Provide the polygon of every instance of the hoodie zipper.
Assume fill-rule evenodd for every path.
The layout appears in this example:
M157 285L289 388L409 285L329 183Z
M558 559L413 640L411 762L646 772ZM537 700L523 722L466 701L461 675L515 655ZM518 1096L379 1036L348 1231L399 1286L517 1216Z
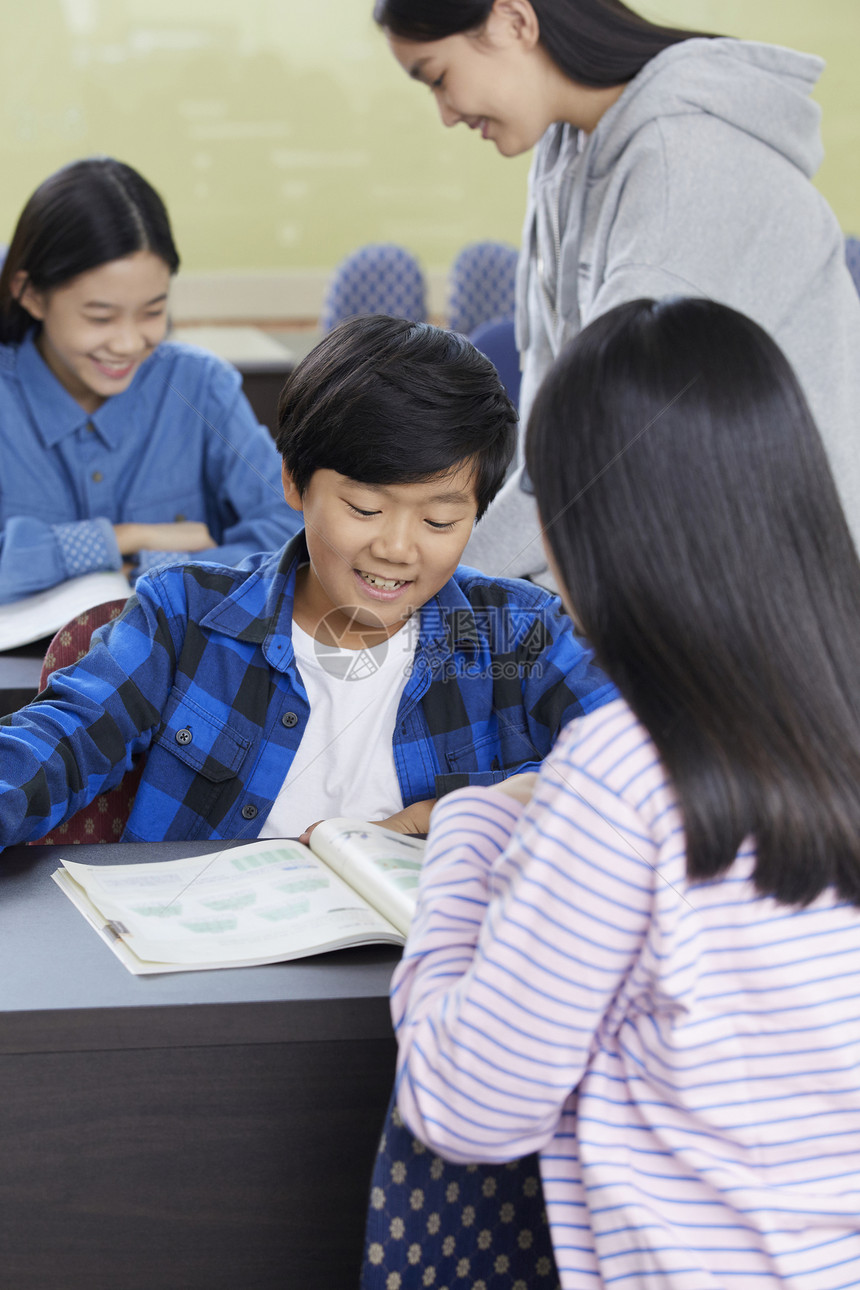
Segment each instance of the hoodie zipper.
M561 202L566 178L563 174L559 181L555 199L549 210L549 220L552 239L552 252L554 256L554 290L550 284L549 267L541 243L539 225L536 214L535 226L536 264L539 283L550 311L554 327L557 329L559 323L558 298L560 279L561 249ZM586 138L580 130L577 134L577 168L586 145ZM575 182L572 175L566 177L572 187ZM571 193L568 189L568 200Z
M554 325L558 324L557 298L560 267L561 246L559 202L555 201L550 210L550 223L553 241L553 249L555 257L554 272L555 291L551 290L547 264L541 242L539 225L536 220L536 257L538 278L551 314Z

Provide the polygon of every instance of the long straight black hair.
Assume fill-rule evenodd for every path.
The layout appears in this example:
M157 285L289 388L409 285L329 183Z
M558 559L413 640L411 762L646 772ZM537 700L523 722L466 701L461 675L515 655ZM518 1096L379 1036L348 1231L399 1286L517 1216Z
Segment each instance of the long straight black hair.
M49 290L69 282L78 275L141 250L148 250L163 259L172 274L180 267L165 205L153 187L132 167L106 156L72 162L51 175L35 190L20 215L0 275L0 343L18 343L35 322L18 300L28 282L38 290ZM14 286L20 270L27 276L21 285Z
M670 46L707 33L662 26L643 18L619 0L530 0L540 27L540 42L563 73L578 84L599 88L628 83L655 56ZM396 37L419 42L435 41L456 34L479 31L490 16L495 0L375 0L374 18L378 25Z
M596 656L652 738L678 794L686 832L687 873L694 878L717 876L731 864L744 838L755 838L755 886L785 903L807 903L832 883L849 902L860 902L860 566L815 424L793 371L778 346L753 321L713 301L680 299L659 303L640 299L612 310L585 329L558 358L537 395L528 427L526 458L548 544L575 616L594 645Z

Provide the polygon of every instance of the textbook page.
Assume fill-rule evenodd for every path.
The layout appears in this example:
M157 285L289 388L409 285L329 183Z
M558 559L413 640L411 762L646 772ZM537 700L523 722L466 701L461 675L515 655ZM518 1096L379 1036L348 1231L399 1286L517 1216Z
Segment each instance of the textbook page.
M89 609L112 600L128 598L131 594L131 588L125 575L118 571L102 571L84 575L10 604L0 605L0 651L7 650L53 635L77 616Z
M52 877L129 969L136 974L260 965L365 943L384 942L403 945L405 937L317 857L297 841L266 840L212 854L172 861L95 867L65 860Z
M418 883L425 845L422 839L351 819L335 818L318 824L311 835L310 845L334 871L359 892L406 937L415 908Z

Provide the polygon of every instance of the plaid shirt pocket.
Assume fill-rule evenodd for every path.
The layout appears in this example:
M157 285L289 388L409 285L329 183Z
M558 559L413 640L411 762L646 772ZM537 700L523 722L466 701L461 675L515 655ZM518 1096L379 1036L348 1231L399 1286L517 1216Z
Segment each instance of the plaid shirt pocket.
M194 772L202 775L214 784L239 776L251 742L227 722L209 712L199 703L189 698L188 694L173 692L164 711L163 723L154 743L184 763Z

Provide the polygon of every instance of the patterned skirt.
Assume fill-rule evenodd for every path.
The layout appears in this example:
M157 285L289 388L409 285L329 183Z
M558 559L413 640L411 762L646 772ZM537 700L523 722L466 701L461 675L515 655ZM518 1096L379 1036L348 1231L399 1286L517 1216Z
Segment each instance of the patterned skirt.
M419 1142L404 1125L392 1097L373 1170L360 1290L558 1290L559 1284L542 1195L538 1160L536 1155L502 1165L459 1165L446 1162Z

